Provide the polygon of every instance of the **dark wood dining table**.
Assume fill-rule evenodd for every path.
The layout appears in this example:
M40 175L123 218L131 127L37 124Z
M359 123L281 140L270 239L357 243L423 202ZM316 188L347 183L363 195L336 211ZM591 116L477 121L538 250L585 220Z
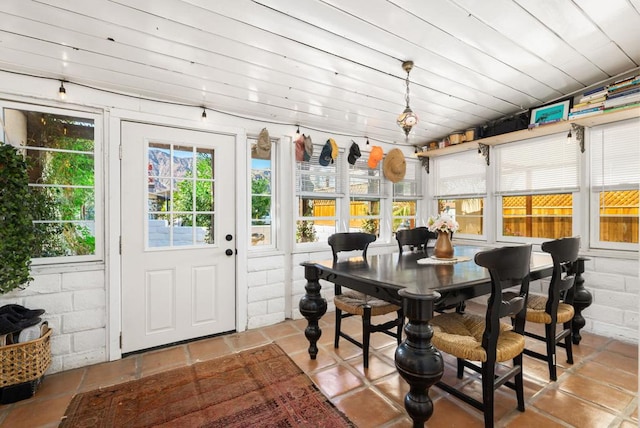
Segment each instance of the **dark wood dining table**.
M441 354L430 342L433 332L429 323L435 309L452 307L469 299L490 293L490 276L486 269L475 264L473 258L476 253L490 248L477 246L455 245L454 257L470 259L452 264L422 264L417 260L430 257L430 251L395 253L351 258L341 261L328 260L303 262L306 280L305 293L299 304L300 313L309 321L304 333L310 344L308 351L311 359L315 359L318 352L317 343L322 333L318 321L327 311L327 300L322 297L320 279L371 295L401 306L407 320L404 330L406 339L398 346L395 355L395 364L400 375L408 382L410 389L404 400L406 411L413 421L414 427L423 427L433 412L433 404L428 394L429 388L442 377L444 366ZM552 259L548 253L533 252L531 257L530 278L534 280L550 276L553 268Z

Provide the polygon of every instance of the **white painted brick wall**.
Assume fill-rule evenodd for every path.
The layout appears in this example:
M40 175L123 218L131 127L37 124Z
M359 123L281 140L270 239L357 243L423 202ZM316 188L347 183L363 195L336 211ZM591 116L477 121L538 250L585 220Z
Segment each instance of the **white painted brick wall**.
M587 290L591 292L593 299L593 304L582 311L582 315L585 319L585 328L581 331L587 331L596 334L638 344L639 328L639 315L640 301L638 293L640 287L639 274L639 263L637 259L616 259L608 257L601 257L589 256L590 260L585 262L584 285Z
M264 256L265 255L254 256L248 260L247 276L248 316L247 325L249 329L262 327L280 322L286 318L285 309L285 281L286 277L285 264L285 257L280 254Z
M9 303L16 303L29 308L40 308L46 311L42 317L53 330L51 341L52 363L46 373L51 374L60 371L106 361L106 297L103 266L96 265L92 267L61 267L61 272L51 273L52 268L36 268L31 272L34 279L25 290L12 292L0 297L0 306ZM45 272L40 274L39 269Z

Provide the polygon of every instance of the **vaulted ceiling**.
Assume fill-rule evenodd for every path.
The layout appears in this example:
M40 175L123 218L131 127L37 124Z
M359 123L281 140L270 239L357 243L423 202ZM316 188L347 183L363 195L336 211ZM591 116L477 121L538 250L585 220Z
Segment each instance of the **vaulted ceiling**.
M285 124L299 125L301 131L326 130L341 135L420 146L435 139L566 97L598 83L638 72L640 61L640 0L181 0L1 0L0 5L0 69L64 81L68 92L77 84L135 96L194 106L194 115L200 115L202 107L238 116ZM407 140L395 120L405 107L406 74L401 65L404 60L415 61L410 76L410 107L420 118Z

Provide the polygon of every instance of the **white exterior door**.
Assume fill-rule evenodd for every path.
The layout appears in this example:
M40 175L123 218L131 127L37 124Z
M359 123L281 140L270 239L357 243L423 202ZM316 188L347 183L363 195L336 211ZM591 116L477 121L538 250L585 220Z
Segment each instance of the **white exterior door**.
M235 178L235 136L122 121L121 136L122 145L121 210L122 309L122 352L126 353L180 341L228 331L235 330Z

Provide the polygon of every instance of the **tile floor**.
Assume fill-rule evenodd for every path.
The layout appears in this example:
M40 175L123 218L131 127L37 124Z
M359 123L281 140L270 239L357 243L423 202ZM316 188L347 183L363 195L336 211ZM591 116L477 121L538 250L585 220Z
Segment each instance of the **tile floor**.
M342 339L339 350L333 348L333 313L329 313L320 321L323 332L319 345L320 351L316 360L310 360L306 351L308 344L303 333L307 320L287 321L273 326L225 336L207 339L127 357L118 361L100 364L46 376L39 390L31 399L0 406L0 427L57 427L72 397L76 393L122 382L271 342L279 344L331 400L340 409L359 427L411 427L401 401L409 388L396 372L393 360L395 348L393 339L381 334L373 334L369 370L363 370L360 349ZM560 350L558 382L549 382L546 363L525 356L525 386L526 412L517 412L514 392L508 389L497 391L496 427L638 427L638 346L590 334L584 332L580 346L574 346L575 363L571 366L566 363ZM426 425L430 427L483 427L481 412L433 387L430 394L434 402L434 414ZM445 380L458 384L468 392L482 393L474 373L467 373L461 382L455 378L454 360L445 357ZM358 318L343 321L346 330L356 335L362 330Z

